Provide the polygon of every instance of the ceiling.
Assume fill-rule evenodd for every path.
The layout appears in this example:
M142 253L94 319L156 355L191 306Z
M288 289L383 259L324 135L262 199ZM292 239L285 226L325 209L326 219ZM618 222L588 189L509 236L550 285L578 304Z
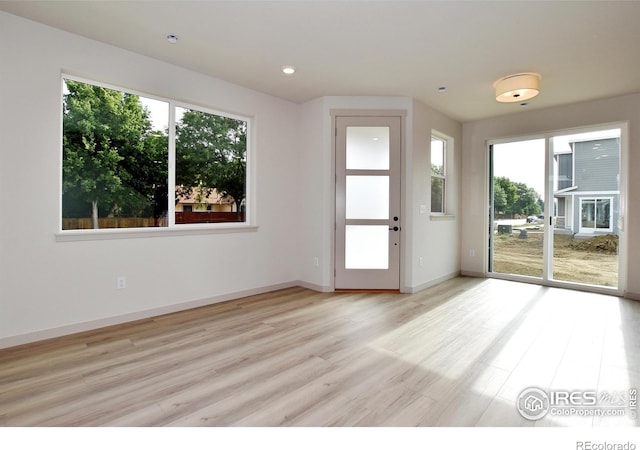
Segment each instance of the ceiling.
M0 1L0 9L32 20L168 62L295 102L302 102L325 95L406 96L416 98L455 119L463 122L522 111L518 104L496 103L492 84L500 77L521 72L536 72L542 75L540 95L529 102L528 110L632 93L640 92L640 2L634 1L351 1L290 0L286 1L151 1ZM294 65L298 72L287 77L280 71L283 65ZM169 44L165 38L169 33L179 36L178 44ZM445 93L437 92L440 86L447 87Z

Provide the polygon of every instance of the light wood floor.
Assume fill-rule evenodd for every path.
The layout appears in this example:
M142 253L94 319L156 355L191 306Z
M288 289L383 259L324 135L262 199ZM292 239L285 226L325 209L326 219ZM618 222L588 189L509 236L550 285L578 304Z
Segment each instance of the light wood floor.
M583 389L621 392L640 385L640 303L612 297L496 280L457 278L417 294L353 293L329 294L294 288L96 331L0 351L0 426L527 426L627 426L640 424L628 415L617 418L547 417L535 423L522 419L514 407L518 395L525 387L536 386L546 389Z

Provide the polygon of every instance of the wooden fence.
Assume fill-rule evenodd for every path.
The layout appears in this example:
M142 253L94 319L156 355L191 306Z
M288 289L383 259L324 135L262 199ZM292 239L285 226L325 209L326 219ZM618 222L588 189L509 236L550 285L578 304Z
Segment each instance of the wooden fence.
M236 212L175 212L175 224L210 223L244 222L246 213L242 212L239 220ZM116 218L110 217L98 219L100 229L117 228L128 228L165 227L169 224L166 218L138 218L134 217L130 218ZM93 222L91 218L62 218L62 230L93 229Z
M245 222L245 212L240 212L240 220L236 212L218 212L208 211L206 212L175 212L175 223L178 224L203 223L213 223L236 222Z

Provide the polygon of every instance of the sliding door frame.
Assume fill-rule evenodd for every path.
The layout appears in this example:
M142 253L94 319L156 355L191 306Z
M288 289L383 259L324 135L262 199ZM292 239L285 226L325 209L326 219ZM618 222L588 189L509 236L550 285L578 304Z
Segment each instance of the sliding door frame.
M486 277L531 283L545 286L567 288L578 290L622 296L626 295L627 283L628 236L627 229L628 179L628 165L629 141L628 122L614 122L611 123L557 130L542 133L530 134L490 140L486 141L486 155L485 197L487 201L489 214L486 215L485 231L488 230L487 237L486 254L484 260L484 271ZM553 160L551 156L552 139L559 136L608 130L616 128L621 129L620 142L620 163L619 178L620 200L618 221L619 229L618 256L618 286L614 288L552 279L553 271L553 230L552 226L554 202L553 191L554 184L553 167ZM545 145L545 164L544 171L546 191L543 195L544 203L544 218L545 222L543 250L543 278L512 274L505 274L492 272L491 262L493 245L493 188L490 180L493 180L493 146L497 144L532 140L534 139L544 139Z

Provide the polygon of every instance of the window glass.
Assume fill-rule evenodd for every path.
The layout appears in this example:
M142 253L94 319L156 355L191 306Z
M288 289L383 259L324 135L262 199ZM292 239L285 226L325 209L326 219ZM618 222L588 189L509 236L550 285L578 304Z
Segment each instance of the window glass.
M246 147L247 122L193 109L176 108L176 127L175 218L175 224L230 222L244 222L244 202L246 195Z
M62 229L159 227L167 227L168 145L166 130L159 128L157 124L166 124L168 119L168 103L145 98L146 106L140 96L72 80L65 80L63 102L62 218Z
M431 145L431 213L445 214L445 199L446 177L446 140L432 136Z
M431 188L431 212L444 212L444 207L443 203L444 199L444 190L445 186L444 182L444 178L432 177Z
M444 176L445 174L444 170L445 154L445 141L441 139L432 138L431 145L431 168L432 174L437 175Z

